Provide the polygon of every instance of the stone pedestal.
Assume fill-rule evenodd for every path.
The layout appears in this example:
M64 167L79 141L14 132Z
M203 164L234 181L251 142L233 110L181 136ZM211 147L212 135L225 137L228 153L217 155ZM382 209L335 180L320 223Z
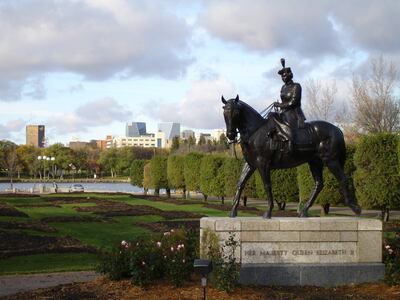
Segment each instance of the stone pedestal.
M257 217L244 217L242 218L202 218L200 222L202 236L205 230L214 232L222 243L231 233L240 244L236 254L237 258L242 264L240 282L244 284L275 285L304 285L333 286L344 284L378 281L384 277L384 266L382 262L382 222L374 219L343 217L309 218L274 218L267 220Z

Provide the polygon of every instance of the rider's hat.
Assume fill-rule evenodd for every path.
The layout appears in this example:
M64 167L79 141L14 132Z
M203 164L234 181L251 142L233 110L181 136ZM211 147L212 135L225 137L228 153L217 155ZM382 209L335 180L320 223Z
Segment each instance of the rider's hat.
M277 74L282 75L284 73L292 73L291 68L289 67L286 68L285 65L285 59L283 58L281 58L281 64L283 68L277 72L279 73Z

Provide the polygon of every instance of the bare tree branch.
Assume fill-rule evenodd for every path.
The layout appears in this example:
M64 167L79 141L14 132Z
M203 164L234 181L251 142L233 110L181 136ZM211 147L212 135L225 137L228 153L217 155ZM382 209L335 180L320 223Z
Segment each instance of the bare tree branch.
M306 96L307 100L306 111L310 119L319 119L329 121L334 121L335 117L335 105L337 90L336 83L334 80L331 84L327 83L323 86L320 81L316 81L312 79L307 80L305 85L306 89Z
M393 132L400 128L400 102L399 98L395 96L394 91L398 79L397 74L397 70L392 63L387 63L381 55L378 59L371 60L371 73L368 78L362 79L358 76L354 75L352 85L352 99L355 115L355 122L359 128L368 133Z

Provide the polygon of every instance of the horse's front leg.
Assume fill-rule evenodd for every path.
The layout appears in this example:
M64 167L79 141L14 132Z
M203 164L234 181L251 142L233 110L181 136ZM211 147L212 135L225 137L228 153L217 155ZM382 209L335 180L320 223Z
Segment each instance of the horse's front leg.
M233 218L237 216L237 210L239 205L240 199L241 194L244 188L247 181L254 172L255 169L253 168L246 162L243 167L241 173L237 186L236 192L234 197L233 202L232 208L229 217Z
M273 200L272 189L271 181L270 168L271 167L267 166L259 170L263 181L266 193L268 205L268 207L266 211L263 215L264 220L265 218L270 219L272 215L272 211L274 206Z

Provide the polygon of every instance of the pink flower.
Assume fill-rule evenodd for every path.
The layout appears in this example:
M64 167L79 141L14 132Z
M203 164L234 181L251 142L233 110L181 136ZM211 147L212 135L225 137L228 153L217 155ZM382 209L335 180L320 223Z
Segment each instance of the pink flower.
M121 246L126 247L128 244L129 243L124 240L121 241Z
M185 259L184 260L183 258L182 263L185 263Z
M171 229L170 231L171 233L175 232L174 229Z
M145 261L142 261L142 264L143 266L146 265Z
M159 247L160 248L162 244L161 243L159 240L156 244L158 248Z
M386 245L385 247L386 249L390 249L390 245Z
M391 249L388 250L389 254L393 254L394 251Z
M174 251L174 247L172 245L171 247L171 251L173 252Z

